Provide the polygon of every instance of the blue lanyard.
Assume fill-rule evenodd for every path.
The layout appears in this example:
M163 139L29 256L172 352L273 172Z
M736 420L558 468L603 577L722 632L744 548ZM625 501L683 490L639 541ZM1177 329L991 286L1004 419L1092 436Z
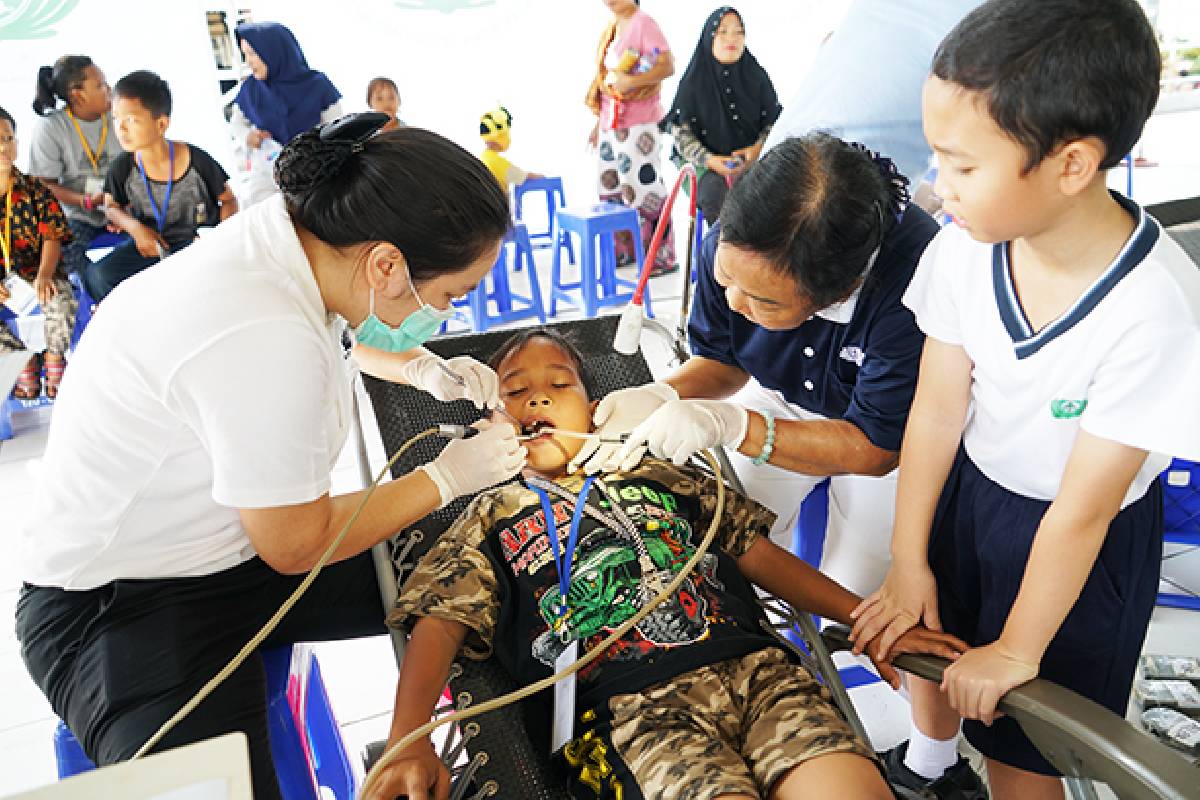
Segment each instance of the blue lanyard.
M169 174L162 208L160 209L155 200L143 163L140 152L137 156L138 165L142 178L157 223L159 234L163 232L166 222L166 217L171 197L174 175L174 150L173 141L168 140L169 158Z
M536 486L529 487L539 495L546 523L546 532L550 539L559 581L560 600L559 613L565 616L567 609L567 601L574 554L576 547L579 529L586 505L586 499L596 476L590 475L585 480L576 500L568 536L565 553L561 551L551 499L546 491Z

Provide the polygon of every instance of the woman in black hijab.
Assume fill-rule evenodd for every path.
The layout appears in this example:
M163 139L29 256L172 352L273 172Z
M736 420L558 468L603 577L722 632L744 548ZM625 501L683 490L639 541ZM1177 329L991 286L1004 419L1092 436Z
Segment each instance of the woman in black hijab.
M698 203L707 221L716 222L728 188L758 156L770 130L782 109L769 76L745 46L745 30L740 13L730 6L723 6L710 13L666 119L670 126L678 156L693 164L700 178Z

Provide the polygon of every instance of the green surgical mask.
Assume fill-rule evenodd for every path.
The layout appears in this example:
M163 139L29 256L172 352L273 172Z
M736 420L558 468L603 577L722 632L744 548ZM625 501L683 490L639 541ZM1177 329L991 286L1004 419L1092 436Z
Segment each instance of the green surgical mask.
M439 310L421 300L409 275L410 291L421 306L405 318L399 326L392 328L377 317L374 310L375 293L373 287L369 292L369 314L355 330L356 341L362 345L394 353L403 352L421 346L434 335L442 324L454 316L454 307Z

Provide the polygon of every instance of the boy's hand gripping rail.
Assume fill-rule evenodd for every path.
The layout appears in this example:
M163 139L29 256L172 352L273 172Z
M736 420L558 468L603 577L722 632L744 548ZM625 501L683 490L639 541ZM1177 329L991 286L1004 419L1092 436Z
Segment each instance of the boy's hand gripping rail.
M1035 679L1004 694L998 706L1005 715L1013 718L1051 764L1069 778L1098 780L1108 784L1119 797L1183 800L1200 798L1200 768L1107 709L1092 701L1049 681ZM950 661L931 655L902 655L896 657L893 666L939 684ZM821 634L831 650L848 650L852 647L846 626L834 625L824 629Z

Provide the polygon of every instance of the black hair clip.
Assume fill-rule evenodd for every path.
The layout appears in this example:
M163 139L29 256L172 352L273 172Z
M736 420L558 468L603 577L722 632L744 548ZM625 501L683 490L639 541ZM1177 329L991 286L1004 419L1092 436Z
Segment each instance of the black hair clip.
M276 183L286 194L298 194L310 191L338 173L354 154L362 152L366 142L388 122L388 115L376 112L362 112L347 115L327 123L316 126L293 138L275 160L273 170Z
M352 152L361 152L366 141L383 127L390 119L389 115L377 111L351 113L320 126L318 135L321 141L336 143L349 144Z

